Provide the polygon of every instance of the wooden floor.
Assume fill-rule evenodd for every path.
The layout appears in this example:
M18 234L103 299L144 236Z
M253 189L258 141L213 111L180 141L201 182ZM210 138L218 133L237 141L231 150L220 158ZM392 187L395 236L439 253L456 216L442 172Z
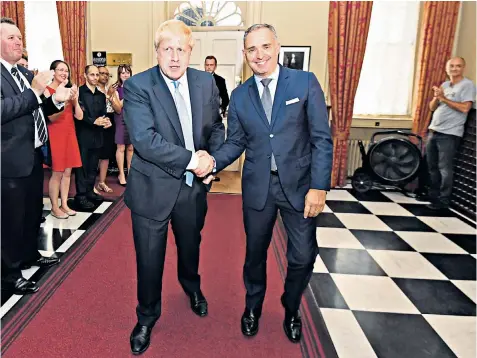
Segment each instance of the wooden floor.
M214 182L212 187L211 192L216 193L240 194L241 194L241 177L240 172L223 171L218 174L220 181L218 182Z

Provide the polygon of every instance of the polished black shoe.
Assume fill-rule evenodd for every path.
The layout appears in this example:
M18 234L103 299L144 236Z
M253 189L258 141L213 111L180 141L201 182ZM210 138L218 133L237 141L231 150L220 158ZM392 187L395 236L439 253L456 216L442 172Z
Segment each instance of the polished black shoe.
M81 211L84 210L84 211L92 209L96 206L95 205L85 197L78 197L74 199L74 206L75 210Z
M56 257L45 257L43 256L38 259L34 261L29 262L22 264L21 268L22 270L27 269L28 269L33 266L46 267L54 266L60 262L60 259Z
M135 355L139 355L145 352L148 348L150 344L150 339L152 328L147 326L141 325L138 322L134 328L131 334L130 339L131 352Z
M97 202L101 202L104 201L104 197L100 195L93 192L87 194L86 198L91 201Z
M437 211L445 210L449 208L449 205L445 203L439 202L435 202L425 206L427 207L427 208L432 210Z
M201 291L200 291L192 293L193 294L189 295L190 299L191 308L194 313L201 317L203 317L207 316L208 312L208 305L206 299L203 295Z
M284 299L284 295L282 295L281 300L282 305L285 309L285 318L283 323L283 327L286 335L289 340L293 343L299 343L301 338L302 326L301 318L298 311L291 313L287 311Z
M250 337L254 336L258 333L259 327L259 320L260 316L254 313L252 310L246 309L241 319L241 329L244 336Z
M1 285L2 291L6 291L18 295L23 295L32 294L38 291L39 289L35 282L27 280L21 277L14 281L10 282L2 280Z

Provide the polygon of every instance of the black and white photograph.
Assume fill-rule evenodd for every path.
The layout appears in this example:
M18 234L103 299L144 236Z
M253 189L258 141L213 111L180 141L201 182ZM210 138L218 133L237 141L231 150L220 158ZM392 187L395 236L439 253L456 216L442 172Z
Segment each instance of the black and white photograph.
M283 66L288 68L309 71L310 56L311 46L302 46L298 47L286 46L282 46L280 50L279 59L279 63Z

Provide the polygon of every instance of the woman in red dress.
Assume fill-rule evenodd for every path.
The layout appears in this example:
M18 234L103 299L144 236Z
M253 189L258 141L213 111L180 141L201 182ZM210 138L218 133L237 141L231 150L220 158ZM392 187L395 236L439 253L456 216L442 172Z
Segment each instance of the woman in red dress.
M74 119L83 120L83 112L78 101L78 95L77 95L66 103L63 111L54 115L49 117L48 127L52 161L52 175L49 182L49 195L52 207L51 215L59 219L66 219L70 216L76 215L75 211L69 208L67 204L72 168L81 167L82 165L75 129ZM49 96L53 94L58 86L66 80L71 87L70 76L70 69L68 64L60 60L56 60L50 65L50 70L54 70L53 82L47 88L45 92L45 96ZM59 206L58 201L59 195L61 199L61 206Z

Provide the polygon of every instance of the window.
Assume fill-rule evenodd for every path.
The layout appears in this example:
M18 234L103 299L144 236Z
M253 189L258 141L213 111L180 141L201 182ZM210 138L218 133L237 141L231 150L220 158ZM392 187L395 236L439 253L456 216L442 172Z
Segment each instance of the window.
M416 43L419 14L419 2L380 2L374 1L364 60L354 105L354 115L410 115L415 62Z
M242 16L240 8L232 1L190 1L188 2L181 3L174 13L175 19L181 20L189 26L198 26L202 27L213 26L243 26Z
M39 2L33 1L25 1L25 33L29 64L29 70L36 69L44 71L49 69L51 63L55 60L63 60L63 55L61 37L59 26L56 3L55 1L43 1Z

